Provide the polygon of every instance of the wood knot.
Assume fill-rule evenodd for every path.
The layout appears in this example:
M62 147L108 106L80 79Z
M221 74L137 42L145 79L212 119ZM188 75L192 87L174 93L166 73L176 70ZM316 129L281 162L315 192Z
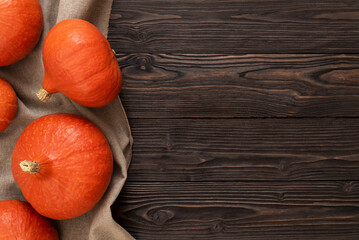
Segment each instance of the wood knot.
M279 201L284 201L285 199L285 193L281 192L282 193L279 193L277 198L278 198Z
M168 210L161 209L154 212L151 217L152 221L157 225L162 225L166 223L169 220L174 217L174 213L172 211Z
M284 176L288 176L288 165L286 161L285 160L281 160L278 166L278 169L281 175Z
M140 70L150 72L151 68L151 62L153 61L150 57L144 56L137 59L136 64L136 65Z
M171 137L172 136L168 133L166 134L165 145L167 150L170 151L172 148L173 143Z
M344 192L345 192L349 193L353 191L353 182L346 182L343 187Z
M141 42L141 43L146 41L147 37L147 34L143 31L139 29L133 28L131 29L129 29L125 34L126 36L130 38L134 41L137 42Z
M210 229L212 231L210 232L217 233L223 232L224 228L224 224L221 220L220 222L218 222L212 225Z

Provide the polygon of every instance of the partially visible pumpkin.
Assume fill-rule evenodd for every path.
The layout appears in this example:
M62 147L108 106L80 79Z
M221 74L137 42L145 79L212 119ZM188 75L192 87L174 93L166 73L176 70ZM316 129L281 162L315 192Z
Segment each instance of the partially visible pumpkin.
M10 124L16 115L18 106L16 93L15 92L11 85L5 81L6 80L0 78L0 132L4 131Z
M48 220L41 216L32 208L30 204L19 200L4 200L0 202L0 240L58 240L59 238L56 230Z
M19 61L20 60L30 53L30 52L35 46L39 40L43 26L43 16L41 6L38 0L0 0L0 66L7 66Z
M110 147L104 135L96 125L84 118L70 114L57 113L44 116L39 118L28 125L18 139L12 154L12 173L24 196L37 212L46 217L59 220L75 218L91 210L103 195L110 182L113 168L113 159Z
M116 57L111 48L107 40L99 30L93 25L85 20L77 19L70 19L59 22L51 29L45 39L43 49L43 61L45 72L41 90L36 94L42 101L46 102L53 93L60 92L72 100L87 107L100 107L106 105L116 98L122 86L122 78Z

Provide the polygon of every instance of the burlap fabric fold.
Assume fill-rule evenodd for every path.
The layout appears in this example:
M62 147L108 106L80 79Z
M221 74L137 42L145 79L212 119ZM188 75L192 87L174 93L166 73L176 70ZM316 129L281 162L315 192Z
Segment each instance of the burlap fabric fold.
M32 52L24 59L17 63L7 67L0 67L0 77L8 81L13 87L17 93L19 107L17 116L8 128L0 134L0 200L11 199L24 199L19 188L13 179L11 171L11 159L12 151L19 136L27 125L35 119L48 114L61 112L77 114L90 120L100 127L110 143L114 158L114 170L110 186L101 201L89 212L75 219L59 221L54 221L62 240L122 240L133 239L124 229L113 220L110 207L120 193L126 179L132 151L132 138L128 122L119 98L103 108L87 108L73 102L61 94L54 94L47 104L38 100L35 93L40 89L44 73L42 61L42 47L45 36L54 25L62 20L72 18L79 18L87 20L97 26L103 34L107 36L108 24L113 0L40 0L44 16L44 28L40 41Z

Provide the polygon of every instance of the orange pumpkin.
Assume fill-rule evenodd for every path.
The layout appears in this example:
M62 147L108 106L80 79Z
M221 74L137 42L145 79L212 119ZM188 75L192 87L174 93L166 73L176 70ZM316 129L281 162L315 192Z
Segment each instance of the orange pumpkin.
M4 131L10 124L16 115L17 111L18 104L17 103L17 98L16 94L11 85L4 80L0 78L0 132Z
M0 66L7 66L19 61L20 60L30 53L30 52L35 46L39 40L43 26L43 16L40 4L38 0L0 0Z
M108 142L100 129L87 119L71 114L56 113L44 116L39 118L28 125L20 136L13 151L12 160L12 173L24 196L37 212L44 216L58 220L68 219L77 217L91 210L101 198L106 190L111 178L113 167L113 157Z
M100 107L108 104L117 96L122 86L122 78L116 57L113 52L107 40L97 28L89 22L78 19L69 19L60 22L53 27L45 38L43 49L43 62L45 70L45 74L42 85L42 88L37 95L42 101L46 102L54 92L61 92L72 100L87 107Z
M0 202L0 240L44 240L42 239L50 240L58 240L59 238L56 230L51 224L48 220L39 215L28 203L18 200L4 200Z

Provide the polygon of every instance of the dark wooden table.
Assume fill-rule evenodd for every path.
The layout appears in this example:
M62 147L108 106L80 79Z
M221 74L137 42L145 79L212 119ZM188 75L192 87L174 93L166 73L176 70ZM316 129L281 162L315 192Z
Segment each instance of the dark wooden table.
M115 0L110 22L109 39L112 47L116 50L124 78L124 86L120 96L128 115L134 138L133 156L126 185L112 208L114 218L138 240L183 239L334 239L359 239L359 0Z

